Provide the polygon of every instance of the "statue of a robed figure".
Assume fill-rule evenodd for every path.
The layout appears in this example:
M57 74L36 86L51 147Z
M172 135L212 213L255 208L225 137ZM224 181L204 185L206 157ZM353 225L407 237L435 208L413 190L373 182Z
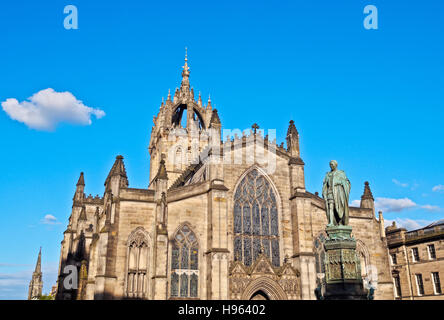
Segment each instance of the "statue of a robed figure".
M352 235L352 228L349 224L349 197L351 185L344 171L337 169L338 165L337 161L333 160L330 163L331 171L327 173L324 179L322 193L325 203L327 219L327 225L325 229L327 236L324 242L325 257L323 262L325 273L315 292L318 299L336 300L341 299L347 299L358 300L372 298L364 288L361 276L361 271L360 260L356 252L356 241Z
M349 209L348 204L351 185L344 171L337 169L338 165L337 161L333 160L330 163L331 171L327 173L324 179L322 193L326 206L327 221L328 221L327 227L338 225L348 225L349 215Z

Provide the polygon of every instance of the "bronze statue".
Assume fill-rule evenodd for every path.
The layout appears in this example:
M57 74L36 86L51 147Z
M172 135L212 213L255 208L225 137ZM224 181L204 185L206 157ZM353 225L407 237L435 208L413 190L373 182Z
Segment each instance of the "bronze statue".
M337 161L333 160L330 163L331 171L326 174L323 183L322 195L325 201L327 218L328 222L327 227L339 225L348 225L349 217L349 209L348 205L349 201L349 195L351 186L350 182L346 176L345 172L341 170L337 170Z

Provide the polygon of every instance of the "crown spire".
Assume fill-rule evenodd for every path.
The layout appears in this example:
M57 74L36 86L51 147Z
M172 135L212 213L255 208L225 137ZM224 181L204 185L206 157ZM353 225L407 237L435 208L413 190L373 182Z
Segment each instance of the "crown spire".
M188 93L190 89L189 77L190 73L190 69L189 69L187 61L188 61L187 54L187 47L185 47L185 62L183 68L182 75L181 92L186 92Z

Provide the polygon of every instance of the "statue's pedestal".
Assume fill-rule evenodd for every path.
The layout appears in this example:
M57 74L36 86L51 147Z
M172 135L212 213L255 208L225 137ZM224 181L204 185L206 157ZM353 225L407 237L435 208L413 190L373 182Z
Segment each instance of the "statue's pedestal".
M351 236L352 226L342 226L340 225L327 227L326 230L328 236L324 244L325 250L325 258L324 262L325 268L325 278L323 298L326 300L363 300L367 299L367 291L363 287L363 283L361 275L360 259L356 252L356 240Z

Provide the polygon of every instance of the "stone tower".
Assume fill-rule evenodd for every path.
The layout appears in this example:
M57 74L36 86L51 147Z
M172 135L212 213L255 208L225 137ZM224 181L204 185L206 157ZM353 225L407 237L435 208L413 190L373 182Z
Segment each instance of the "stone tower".
M37 300L42 294L43 283L42 279L41 264L41 246L40 249L36 265L35 270L33 273L32 278L29 285L28 300Z
M154 124L152 128L151 137L148 149L150 154L150 189L153 188L152 184L159 169L160 160L164 159L169 178L168 186L174 182L184 171L189 165L198 162L199 155L212 138L219 141L215 142L220 144L220 130L221 126L217 110L212 107L210 97L206 106L203 104L200 92L197 100L195 101L194 90L190 85L189 77L191 72L188 63L187 53L185 56L185 62L183 67L180 89L176 88L173 98L169 90L166 101L162 101L159 112L153 119Z

